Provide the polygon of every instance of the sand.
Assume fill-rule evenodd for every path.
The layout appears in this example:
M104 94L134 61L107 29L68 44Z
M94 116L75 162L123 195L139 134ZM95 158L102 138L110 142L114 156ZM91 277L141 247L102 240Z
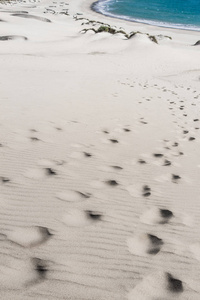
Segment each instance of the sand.
M167 29L105 17L90 10L91 1L26 1L1 2L0 7L0 167L0 229L1 249L0 258L1 272L0 277L1 299L54 299L91 300L141 300L200 299L199 279L200 275L200 184L200 140L199 127L200 92L199 88L200 74L199 46L193 46L199 39L199 32ZM97 30L102 24L97 22L109 24L117 30L122 30L127 33L141 31L128 40L123 33L111 34L107 32L95 33L93 29L83 33L85 29L93 28Z

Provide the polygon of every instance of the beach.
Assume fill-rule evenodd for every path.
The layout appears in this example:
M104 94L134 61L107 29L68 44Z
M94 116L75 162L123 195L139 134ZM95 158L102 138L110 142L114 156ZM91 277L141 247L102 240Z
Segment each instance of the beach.
M91 9L92 1L70 0L66 2L53 0L29 1L0 2L0 5L0 161L0 227L1 249L0 258L1 272L0 277L1 299L9 299L134 300L168 300L173 299L196 300L200 298L199 278L200 274L200 184L200 132L200 93L199 86L200 78L199 45L194 46L200 38L198 32L158 27L107 17L97 13Z

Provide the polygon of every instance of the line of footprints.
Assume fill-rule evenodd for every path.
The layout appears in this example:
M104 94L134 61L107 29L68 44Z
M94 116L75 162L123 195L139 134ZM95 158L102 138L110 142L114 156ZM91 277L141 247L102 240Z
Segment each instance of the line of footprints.
M184 285L181 280L173 277L173 275L167 272L156 272L156 274L152 274L144 278L128 295L128 300L139 299L143 300L150 299L163 299L164 294L169 299L177 299L184 291ZM15 228L6 235L6 239L15 244L22 247L27 248L37 247L46 242L53 237L53 235L48 228L40 226L34 226L30 227L24 227ZM144 256L148 257L156 254L160 252L164 243L162 239L154 235L146 233L136 234L127 239L128 250L134 255L139 256ZM73 209L67 213L63 219L63 222L70 227L76 227L94 225L103 220L102 214L87 210ZM26 286L37 283L42 280L46 279L46 275L48 271L47 264L46 262L38 258L34 258L30 260L31 265L28 270L26 265L24 270L24 282L16 282L16 286L21 283L23 287ZM155 207L147 211L141 216L140 221L149 225L166 224L174 217L175 217L172 211ZM194 254L200 255L200 245L196 245L193 249ZM13 261L10 270L9 278L15 276L16 274L13 275ZM23 277L21 272L22 264L18 268L19 269L21 281ZM16 273L17 267L14 265ZM9 268L7 265L7 275ZM32 268L32 272L30 272L30 268ZM29 275L27 278L27 271Z

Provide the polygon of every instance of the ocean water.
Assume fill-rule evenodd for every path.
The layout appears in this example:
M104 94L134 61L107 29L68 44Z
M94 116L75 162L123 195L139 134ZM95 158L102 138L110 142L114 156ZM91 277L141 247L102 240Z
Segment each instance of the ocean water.
M166 27L185 29L192 30L200 31L200 0L99 0L92 5L92 8L96 11L105 15L124 19L137 22Z

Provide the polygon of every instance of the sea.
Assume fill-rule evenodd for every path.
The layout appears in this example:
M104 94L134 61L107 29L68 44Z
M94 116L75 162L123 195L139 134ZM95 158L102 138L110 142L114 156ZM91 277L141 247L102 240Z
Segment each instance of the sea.
M200 0L100 0L92 4L92 9L99 13L109 16L126 20L148 24L153 25L164 27L200 31Z

